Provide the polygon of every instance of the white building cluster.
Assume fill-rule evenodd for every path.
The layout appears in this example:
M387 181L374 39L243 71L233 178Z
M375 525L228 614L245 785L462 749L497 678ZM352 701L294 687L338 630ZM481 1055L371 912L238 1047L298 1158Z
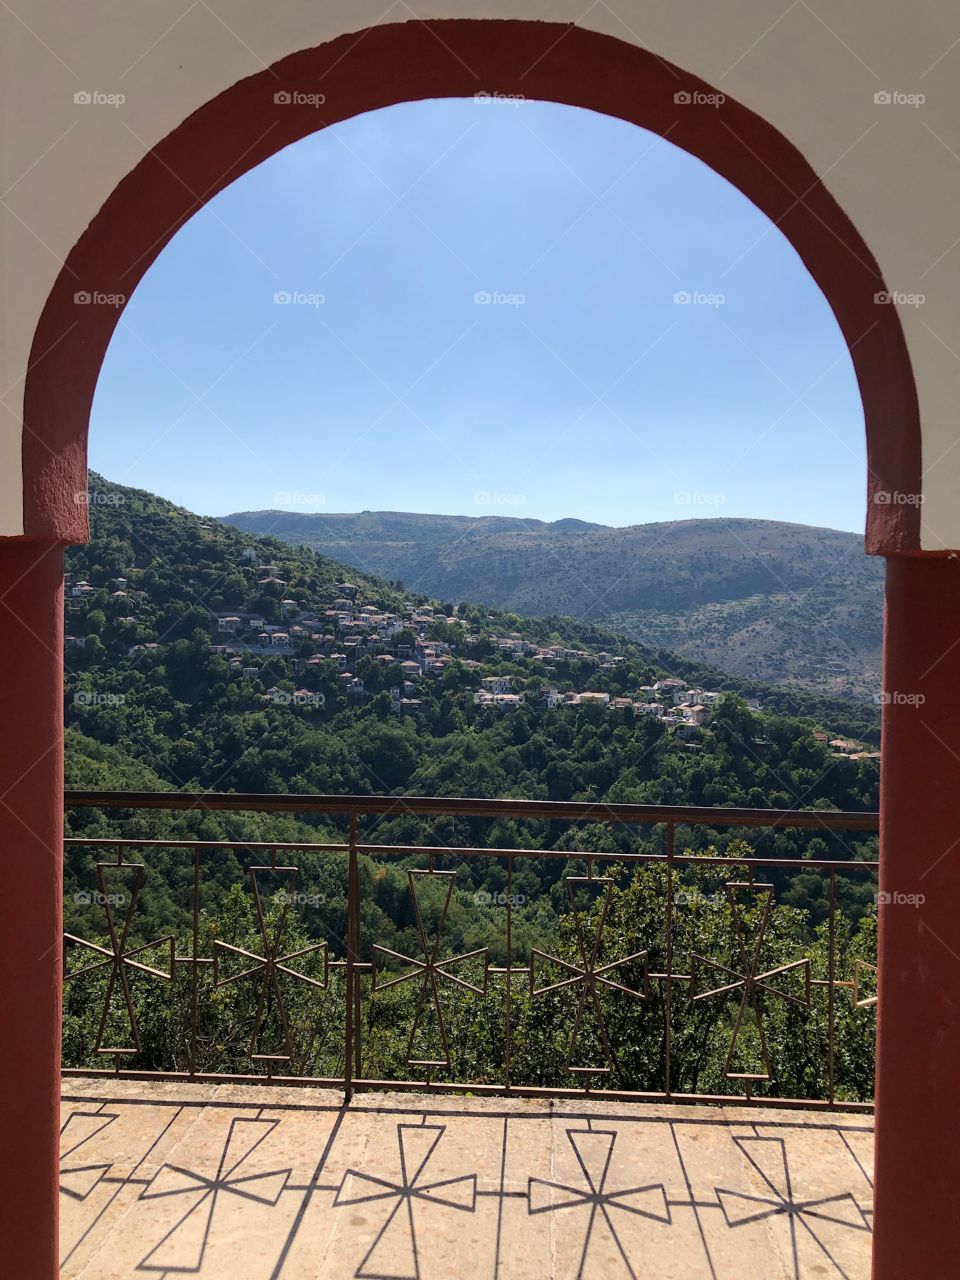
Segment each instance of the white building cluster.
M640 686L635 696L615 696L606 692L590 691L561 691L552 686L545 686L540 693L547 708L568 706L599 705L612 711L622 711L630 708L639 713L660 719L668 726L683 733L704 727L709 723L714 706L722 695L719 691L688 687L685 682L670 677L650 685ZM752 709L759 710L759 703L752 702Z

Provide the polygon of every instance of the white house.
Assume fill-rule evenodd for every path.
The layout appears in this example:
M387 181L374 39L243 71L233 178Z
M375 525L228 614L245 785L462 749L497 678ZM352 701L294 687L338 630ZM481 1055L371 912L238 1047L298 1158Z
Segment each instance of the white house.
M502 693L488 693L485 689L474 693L474 703L479 706L493 708L499 710L504 710L517 707L524 702L524 694Z
M512 689L512 678L508 675L491 675L482 678L481 682L482 690L488 694L497 695L509 694Z

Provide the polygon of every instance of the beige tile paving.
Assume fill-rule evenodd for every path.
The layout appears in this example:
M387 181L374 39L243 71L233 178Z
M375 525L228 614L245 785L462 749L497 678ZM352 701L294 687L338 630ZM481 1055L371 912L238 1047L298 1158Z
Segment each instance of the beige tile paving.
M207 1280L530 1280L808 1280L832 1276L866 1280L869 1274L872 1134L868 1116L729 1108L395 1094L359 1095L345 1108L338 1093L318 1089L77 1079L64 1081L61 1214L62 1274L70 1280L168 1280L184 1276Z

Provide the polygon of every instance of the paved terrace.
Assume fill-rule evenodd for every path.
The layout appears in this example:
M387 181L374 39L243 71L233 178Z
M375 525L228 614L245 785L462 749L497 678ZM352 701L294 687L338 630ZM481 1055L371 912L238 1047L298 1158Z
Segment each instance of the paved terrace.
M816 1277L868 1277L872 1204L872 1123L863 1115L736 1108L477 1098L414 1094L361 1094L344 1108L341 1094L317 1089L76 1079L65 1080L63 1096L61 1226L62 1276L87 1280L170 1280L183 1276L236 1280L507 1280L512 1277L658 1280L798 1280Z

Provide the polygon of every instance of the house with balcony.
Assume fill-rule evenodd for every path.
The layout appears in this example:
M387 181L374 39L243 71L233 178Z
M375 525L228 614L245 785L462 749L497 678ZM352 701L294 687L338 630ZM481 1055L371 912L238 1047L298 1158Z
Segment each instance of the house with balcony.
M481 678L481 691L492 696L509 694L512 690L512 677L508 675L490 675Z

